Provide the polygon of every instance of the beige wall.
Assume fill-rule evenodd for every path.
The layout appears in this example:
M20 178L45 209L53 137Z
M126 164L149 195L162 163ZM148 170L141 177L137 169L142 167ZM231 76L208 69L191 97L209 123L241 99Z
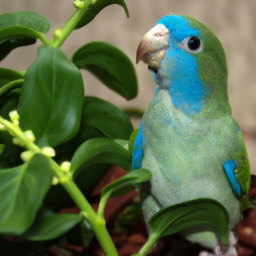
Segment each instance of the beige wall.
M148 0L126 0L130 13L131 18L127 19L123 10L119 5L113 5L106 8L86 27L76 31L72 35L65 43L62 48L69 58L79 46L91 41L98 40L111 42L120 48L135 62L135 53L141 38L157 21L162 16L170 12L192 16L203 22L215 32L223 44L227 55L229 70L229 96L234 116L243 130L251 132L256 129L256 11L256 0ZM139 84L139 94L136 99L128 102L106 88L87 72L83 72L85 81L85 95L94 95L113 102L120 107L138 107L145 110L153 96L155 85L148 72L145 64L141 63L136 66ZM0 0L0 13L23 10L29 10L39 12L48 18L52 24L48 37L51 38L54 28L61 28L67 19L74 11L71 0L67 0ZM5 60L0 63L0 67L4 67L22 70L26 69L36 57L36 46L15 49ZM256 153L256 145L251 138L248 144L251 161L254 165Z

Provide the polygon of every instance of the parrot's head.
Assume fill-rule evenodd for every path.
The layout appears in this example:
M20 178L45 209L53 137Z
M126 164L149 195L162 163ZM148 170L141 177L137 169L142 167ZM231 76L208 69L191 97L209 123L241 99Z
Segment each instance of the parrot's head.
M136 59L137 64L141 60L147 64L150 72L160 89L168 89L175 107L181 110L188 115L193 115L201 112L202 108L207 105L209 107L209 102L218 104L225 108L229 109L227 90L227 67L225 53L220 42L213 32L200 22L193 18L185 16L175 15L166 15L158 21L158 22L149 32L145 34L138 48Z

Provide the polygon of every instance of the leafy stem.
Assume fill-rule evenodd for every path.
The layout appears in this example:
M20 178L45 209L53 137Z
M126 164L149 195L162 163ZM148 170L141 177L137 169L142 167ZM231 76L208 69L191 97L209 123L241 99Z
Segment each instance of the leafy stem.
M85 217L88 221L93 229L94 232L106 256L118 256L116 249L110 236L106 228L105 223L105 219L101 216L95 212L76 185L73 180L69 180L69 181L63 184L63 186L72 198L78 207L82 210Z
M59 30L60 34L56 33L53 35L55 36L51 44L52 46L57 47L59 48L64 42L70 34L74 29L80 20L83 16L87 9L87 6L84 5L83 8L79 9L79 7L74 14L69 19L61 30ZM89 5L89 0L87 5ZM57 29L55 32L58 31ZM84 3L83 1L82 3Z
M48 156L49 161L53 171L55 176L56 175L60 182L83 213L84 217L86 218L93 229L96 236L106 256L118 256L116 249L110 236L106 228L105 221L104 217L96 213L72 179L72 174L69 172L64 172L60 166L50 157ZM0 117L0 124L4 126L7 131L14 137L19 139L20 143L34 154L39 153L44 153L43 149L34 144L32 140L27 137L25 132L20 129L18 121L19 117L18 113L15 111L14 115L9 114L13 122L11 122Z
M105 195L101 197L100 203L98 209L98 215L103 216L104 216L104 212L106 204L108 200L111 195L111 191L107 192L109 193L103 194Z
M40 39L42 43L44 43L46 45L50 45L51 43L48 39L46 35L42 33L38 33L38 39Z
M15 88L17 88L21 87L24 81L24 79L19 79L14 81L13 81L9 83L8 83L0 88L0 96L1 96L7 92Z

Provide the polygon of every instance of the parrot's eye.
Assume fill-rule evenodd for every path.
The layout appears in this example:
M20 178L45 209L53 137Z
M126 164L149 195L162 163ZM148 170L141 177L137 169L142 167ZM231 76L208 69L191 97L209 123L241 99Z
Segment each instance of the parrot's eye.
M193 36L189 38L185 38L181 43L180 46L185 50L192 53L196 53L200 52L203 48L202 41L199 37Z
M195 51L199 49L201 44L201 42L200 38L196 37L191 37L188 41L188 47L190 50Z

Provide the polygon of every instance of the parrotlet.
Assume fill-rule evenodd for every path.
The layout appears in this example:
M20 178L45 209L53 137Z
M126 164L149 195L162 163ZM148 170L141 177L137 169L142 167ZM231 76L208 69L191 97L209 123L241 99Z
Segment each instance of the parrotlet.
M152 172L152 178L147 182L141 184L140 191L143 212L146 222L163 207L200 198L208 198L216 200L225 207L229 215L229 229L233 229L240 219L240 207L241 199L248 193L250 186L250 167L242 133L236 121L232 116L227 91L227 84L228 72L225 53L221 43L213 32L202 23L191 17L176 15L165 15L157 23L143 38L139 45L137 52L137 63L141 60L147 64L149 71L157 85L153 99L144 114L140 128L134 144L132 165L132 169L146 168ZM218 246L216 235L210 230L202 231L193 229L184 231L185 236L192 241L198 242L210 248L215 248L216 254L222 255Z

